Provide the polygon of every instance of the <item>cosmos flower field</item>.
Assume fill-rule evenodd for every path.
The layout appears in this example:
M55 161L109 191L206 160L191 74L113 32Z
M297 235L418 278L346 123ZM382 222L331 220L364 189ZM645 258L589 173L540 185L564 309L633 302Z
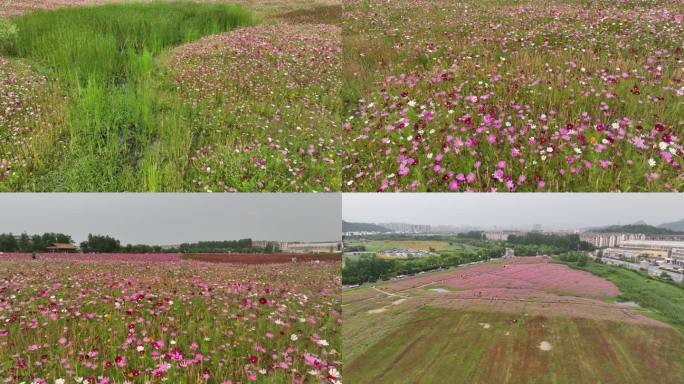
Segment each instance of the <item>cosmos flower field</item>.
M684 183L682 148L684 137L684 88L683 79L684 9L680 1L604 1L436 1L404 0L391 2L373 1L346 1L344 24L344 95L349 106L344 128L343 191L680 191Z
M336 98L332 90L340 88L340 27L323 24L281 25L251 26L221 35L208 37L173 51L170 67L177 68L174 78L186 106L192 110L192 122L202 134L199 147L192 155L190 172L195 188L199 190L233 191L240 190L298 190L329 191L340 190L338 141L339 127L335 123ZM268 177L274 173L283 177Z
M340 289L339 262L319 262L255 265L186 261L175 255L39 255L37 260L31 260L31 255L0 255L0 378L3 383L234 383L338 383L341 345Z

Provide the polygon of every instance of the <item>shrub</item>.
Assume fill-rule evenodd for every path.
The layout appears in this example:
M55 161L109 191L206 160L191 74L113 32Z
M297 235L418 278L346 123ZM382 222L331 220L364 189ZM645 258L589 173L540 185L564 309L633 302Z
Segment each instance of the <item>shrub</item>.
M4 18L0 18L0 52L12 52L16 44L18 36L18 29L16 25L12 23L9 19Z

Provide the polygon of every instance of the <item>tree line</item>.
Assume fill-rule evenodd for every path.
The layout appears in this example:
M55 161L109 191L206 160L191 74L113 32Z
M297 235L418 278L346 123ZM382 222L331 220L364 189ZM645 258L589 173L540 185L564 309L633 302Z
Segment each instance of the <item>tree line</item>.
M507 245L513 249L516 256L531 256L547 254L549 255L562 253L572 251L590 251L594 250L594 246L590 243L581 240L578 234L556 235L558 234L528 233L523 235L510 235L507 240Z
M251 253L261 252L266 253L277 253L281 251L277 243L270 243L264 247L256 247L251 239L246 239L223 241L204 241L193 243L184 243L177 247L162 247L158 245L134 244L121 245L121 241L109 235L89 234L86 240L79 244L80 251L84 253L158 253L165 252L174 253L178 252L187 253L224 253L228 252ZM11 233L0 233L0 252L21 252L26 253L39 252L47 252L49 247L56 243L74 244L72 237L66 234L49 232L42 234L30 235L26 233L16 236Z
M22 252L26 253L35 252L46 252L48 247L55 243L73 243L71 236L65 234L48 232L48 233L30 235L26 233L16 236L11 233L4 233L0 234L0 252Z
M358 284L376 281L400 275L407 275L479 261L483 261L500 257L506 252L503 245L499 243L489 243L486 247L470 250L448 251L440 251L435 255L423 257L409 257L405 259L392 259L380 258L373 255L363 255L359 257L351 257L345 258L342 273L343 284Z
M279 253L281 248L275 243L270 242L264 247L259 247L255 246L252 239L247 239L220 241L202 241L194 243L184 243L180 245L179 250L182 253L228 253L232 252L239 253Z

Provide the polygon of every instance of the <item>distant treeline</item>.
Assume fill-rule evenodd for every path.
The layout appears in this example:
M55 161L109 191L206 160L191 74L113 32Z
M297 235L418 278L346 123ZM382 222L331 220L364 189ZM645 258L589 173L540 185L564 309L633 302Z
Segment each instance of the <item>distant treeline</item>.
M274 243L270 243L264 247L258 247L254 246L252 239L239 239L241 240L223 241L203 241L195 243L184 243L180 245L179 250L182 253L265 253L280 253L280 247Z
M590 243L580 240L579 235L575 234L561 235L537 233L528 233L524 235L511 235L508 237L507 244L509 247L513 248L516 256L533 256L539 254L546 254L551 255L564 253L570 251L590 251L594 250L594 246Z
M107 235L98 235L88 234L88 240L80 243L80 248L82 252L87 253L146 253L177 252L177 249L171 248L164 249L160 246L156 245L156 246L140 244L135 245L129 244L122 246L119 240Z
M382 233L393 232L389 229L375 224L369 223L358 223L342 221L342 232L378 232Z
M399 275L405 275L447 267L456 266L467 263L501 257L506 250L501 243L493 243L477 242L480 248L465 249L456 251L437 251L438 255L422 257L411 257L404 259L386 259L368 255L345 258L342 274L343 284L358 284L385 279Z
M49 233L30 235L23 233L17 237L11 233L0 234L0 252L46 252L48 247L55 243L72 243L73 241L70 235L58 233Z
M657 227L645 224L633 224L629 225L616 225L594 230L595 232L604 233L618 232L621 233L630 233L652 235L669 235L684 234L684 232L672 230L667 228Z
M80 251L84 253L174 253L178 252L189 253L279 253L280 249L276 243L270 243L265 247L255 247L251 239L246 239L227 241L205 241L194 243L185 243L177 247L164 247L157 245L133 244L122 245L120 240L108 235L89 234L87 240L79 243ZM29 235L25 233L16 236L11 233L0 234L0 252L47 252L49 247L56 243L74 244L73 238L69 235L58 233L47 233L40 235Z

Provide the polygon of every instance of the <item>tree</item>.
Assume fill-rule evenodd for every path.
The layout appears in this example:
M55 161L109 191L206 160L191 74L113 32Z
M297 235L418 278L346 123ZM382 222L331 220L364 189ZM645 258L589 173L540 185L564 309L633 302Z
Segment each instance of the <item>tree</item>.
M670 282L674 281L673 280L669 273L665 272L667 271L662 271L660 275L659 276L660 279Z
M0 234L0 252L17 252L18 248L17 240L11 232L7 234Z
M32 252L42 252L46 251L46 244L42 242L42 238L41 236L36 234L37 235L32 235L31 238Z
M80 246L83 252L93 252L110 253L119 252L121 249L120 241L109 236L105 235L96 235L88 234L88 240L81 243Z
M33 251L33 246L32 248L31 240L28 234L24 232L25 233L22 233L18 241L18 250L21 252L28 253Z
M579 266L583 267L587 265L588 261L588 256L585 254L587 253L583 253L579 256L578 261L578 266Z

